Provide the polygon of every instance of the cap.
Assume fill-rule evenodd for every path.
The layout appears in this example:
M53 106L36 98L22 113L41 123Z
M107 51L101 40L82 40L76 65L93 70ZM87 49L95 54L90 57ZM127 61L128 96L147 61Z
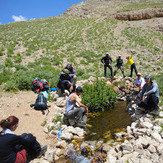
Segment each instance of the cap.
M67 69L63 69L61 73L62 74L69 74L69 70Z
M142 76L142 74L141 73L137 73L137 76Z
M149 74L145 76L144 79L151 79L151 76Z
M82 94L83 90L81 87L77 87L76 90L77 93L81 92Z
M109 52L106 52L106 55L110 55Z
M121 57L121 55L118 56Z

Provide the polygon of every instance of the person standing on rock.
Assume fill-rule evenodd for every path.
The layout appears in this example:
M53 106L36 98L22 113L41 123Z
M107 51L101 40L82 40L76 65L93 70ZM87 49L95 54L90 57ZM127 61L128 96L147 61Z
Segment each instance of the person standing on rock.
M119 55L118 59L116 61L117 63L115 67L114 76L115 76L117 71L119 70L117 69L120 69L122 73L124 78L125 78L125 76L123 66L123 59L121 59L121 55Z
M10 116L6 119L4 119L0 121L0 126L1 126L3 130L0 133L0 163L25 163L35 158L41 158L42 155L46 152L47 148L47 146L45 146L41 148L40 144L37 142L36 137L35 137L31 134L29 134L25 133L19 136L20 135L16 135L12 132L16 130L19 124L19 120L17 117L13 116Z
M140 97L140 99L138 105L138 106L144 108L145 110L150 112L155 115L159 115L159 105L158 107L159 99L159 91L157 83L153 82L152 83L152 79L150 75L146 75L145 77L145 81L146 83L143 87ZM138 108L140 109L142 108Z
M64 119L66 118L68 119L68 123L73 126L75 127L79 127L84 129L86 132L87 130L85 126L87 121L88 111L88 107L80 102L78 96L82 94L83 91L81 87L77 87L75 92L69 95L69 96L66 101L65 115ZM79 107L75 104L77 103L79 106Z
M134 69L137 76L137 71L136 66L133 60L132 59L132 58L135 53L132 49L131 51L131 56L130 57L128 56L125 58L128 60L126 64L127 66L129 64L131 67L131 72L130 77L132 77L133 69Z
M113 77L113 71L111 66L112 60L110 56L109 57L109 53L106 53L106 56L101 59L101 61L104 65L104 75L106 78L106 71L107 67L110 69L111 73L111 77Z

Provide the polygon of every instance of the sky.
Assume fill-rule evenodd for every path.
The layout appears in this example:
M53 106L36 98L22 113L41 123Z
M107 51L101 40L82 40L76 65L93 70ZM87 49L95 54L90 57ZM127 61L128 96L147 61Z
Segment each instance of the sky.
M60 15L67 11L65 10L74 4L80 3L81 2L86 0L0 0L0 24L6 24L11 22L20 21L24 21L33 19L37 19L46 17L50 17Z

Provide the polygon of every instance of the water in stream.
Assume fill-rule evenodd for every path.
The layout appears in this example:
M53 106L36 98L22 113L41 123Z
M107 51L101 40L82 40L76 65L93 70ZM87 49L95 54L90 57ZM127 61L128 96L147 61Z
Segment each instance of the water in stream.
M93 113L89 114L88 117L89 117L87 123L91 125L92 127L87 128L89 129L88 135L87 135L85 140L90 141L97 141L101 140L105 142L106 142L111 139L114 138L114 134L117 132L123 131L124 128L125 130L127 126L130 125L130 116L127 112L127 106L126 102L122 101L119 101L111 108L103 112Z
M89 129L87 136L86 135L85 141L98 141L102 140L103 142L107 142L115 138L113 138L115 133L118 132L125 130L128 125L130 125L130 117L127 111L127 106L126 102L124 102L120 101L115 104L114 107L104 111L104 112L95 113L91 113L88 115L88 119L87 123L92 127L87 128ZM67 155L67 158L60 158L59 162L57 163L64 163L62 162L71 163L102 163L106 158L107 154L103 151L93 151L88 147L84 148L80 148L81 142L76 142L74 139L74 149L70 149L70 150Z

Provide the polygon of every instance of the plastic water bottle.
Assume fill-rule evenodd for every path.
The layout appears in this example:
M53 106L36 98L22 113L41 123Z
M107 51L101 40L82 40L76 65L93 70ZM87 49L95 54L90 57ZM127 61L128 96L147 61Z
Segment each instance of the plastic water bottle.
M62 129L60 128L58 132L58 139L59 141L61 134L62 136Z

